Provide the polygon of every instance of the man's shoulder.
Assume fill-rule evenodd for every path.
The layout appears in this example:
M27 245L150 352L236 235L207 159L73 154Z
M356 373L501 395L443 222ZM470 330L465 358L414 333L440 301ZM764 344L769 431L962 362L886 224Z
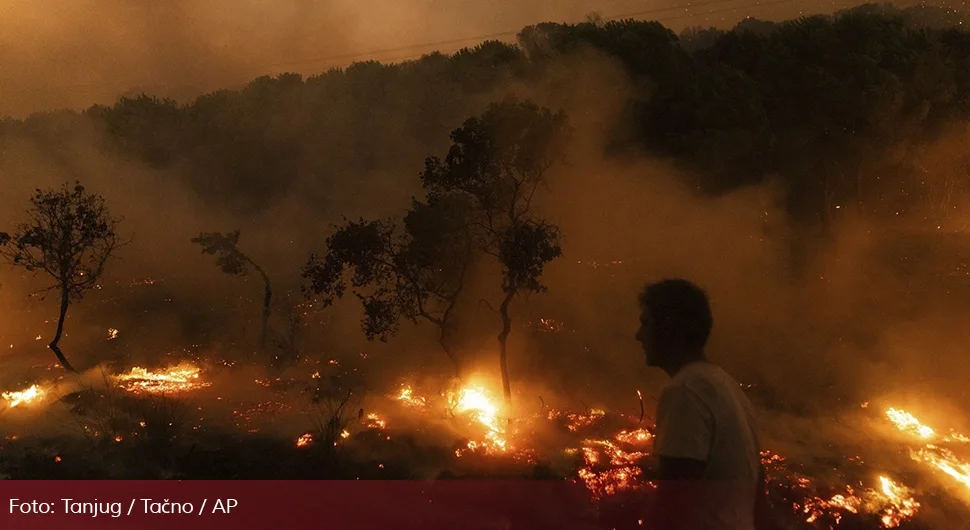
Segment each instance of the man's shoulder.
M688 378L674 378L662 389L658 402L658 408L663 409L676 409L681 410L687 408L692 408L696 410L708 409L707 400L704 395L704 386L700 379Z
M713 380L728 383L732 383L740 386L734 376L718 364L710 362L698 362L690 365L680 372L675 379L680 378L685 381L694 380Z
M665 396L672 396L692 393L691 387L695 386L695 382L699 375L683 370L669 380L663 388L661 392L661 399Z
M711 381L722 382L733 381L733 378L724 370L719 365L705 361L693 363L684 367L671 381L671 386L689 386L699 381Z
M668 388L679 389L674 391L692 394L705 402L718 401L725 399L736 399L740 385L731 375L718 365L704 362L695 364L685 368L671 382Z

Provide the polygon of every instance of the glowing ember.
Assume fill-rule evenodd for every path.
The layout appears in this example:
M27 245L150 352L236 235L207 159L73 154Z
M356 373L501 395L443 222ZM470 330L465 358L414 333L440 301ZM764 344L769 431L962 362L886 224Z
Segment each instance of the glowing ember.
M396 398L399 400L410 406L419 407L423 407L427 405L427 402L425 398L420 396L416 396L410 386L402 386L401 392Z
M585 262L581 261L577 261L577 264L583 265L584 263L590 267L595 269L621 265L623 264L623 260L612 260L609 262L598 262L594 260Z
M896 528L904 521L915 516L921 505L914 500L909 489L896 483L884 476L878 477L879 489L868 489L858 494L852 487L847 486L844 493L834 494L830 498L812 497L807 499L802 503L801 512L806 515L806 522L813 523L821 521L825 518L838 525L846 513L856 514L865 513L877 515L883 528Z
M884 528L896 528L906 519L913 517L921 505L911 497L909 489L896 484L890 479L880 475L881 492L888 506L882 510L882 514L881 521Z
M587 414L569 413L565 414L556 410L549 411L548 419L553 420L563 417L567 419L567 427L570 431L575 432L581 429L592 425L605 417L605 411L600 409L592 409Z
M915 516L920 506L912 497L909 489L884 476L878 476L878 488L869 488L857 492L852 486L845 486L841 490L831 491L826 496L818 496L811 493L816 487L809 478L788 468L785 458L769 451L765 451L760 454L767 473L768 481L773 487L789 491L797 496L791 499L795 512L803 514L807 523L812 523L821 528L833 528L839 525L846 514L866 514L878 517L883 528L895 528L905 520Z
M153 372L141 367L135 367L127 374L115 376L122 386L128 392L158 394L191 391L210 386L211 383L200 381L200 374L201 370L197 367L187 364L183 364L157 372Z
M607 495L612 495L620 491L635 489L638 485L638 480L642 474L641 468L635 467L624 467L622 468L609 469L601 472L594 472L587 468L580 469L578 473L579 478L583 481L590 492L595 499L599 499Z
M612 442L607 440L586 440L584 443L584 449L588 449L591 446L600 446L609 457L611 464L615 466L622 466L636 463L640 459L647 455L642 452L629 452L625 451Z
M296 447L304 447L309 445L312 441L312 434L307 433L300 436L296 441Z
M862 505L862 500L858 497L854 495L852 488L847 488L848 494L836 494L827 500L816 497L805 500L802 512L807 515L806 522L811 523L816 521L824 515L829 514L838 525L843 515L839 511L845 511L853 514L858 513Z
M42 398L45 394L44 390L36 385L33 385L26 390L11 392L6 392L2 394L2 398L7 402L9 407L13 408L22 405L28 404Z
M646 429L641 428L631 431L622 431L617 434L615 438L618 441L622 443L633 444L642 444L647 442L654 436Z
M538 323L535 327L536 330L542 332L548 332L553 333L562 331L564 329L564 325L562 322L549 318L540 318Z
M653 435L646 429L641 428L632 431L624 430L616 434L613 440L603 440L587 439L582 442L581 453L585 464L577 473L593 497L597 499L623 491L641 489L647 485L642 479L643 473L639 463L648 454L640 449L652 439ZM595 415L596 419L601 418L604 413ZM594 415L581 416L587 418ZM570 454L577 451L571 449Z
M367 423L366 424L367 428L376 429L382 429L386 428L386 421L382 419L376 414L371 413L366 416Z
M117 338L120 331L114 328L108 328L107 336L108 340L112 340Z

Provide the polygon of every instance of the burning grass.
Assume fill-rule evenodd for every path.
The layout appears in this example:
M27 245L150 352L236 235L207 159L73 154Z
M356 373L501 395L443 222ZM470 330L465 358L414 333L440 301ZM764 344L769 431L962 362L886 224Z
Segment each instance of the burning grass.
M28 388L20 391L5 392L0 395L6 403L7 407L14 408L20 406L27 405L41 401L45 397L47 393L45 389L38 385L34 384Z
M805 521L809 523L818 522L839 525L846 514L868 514L876 517L883 528L897 528L905 521L913 518L919 510L921 504L912 497L912 490L884 476L877 477L878 486L859 491L847 486L844 492L835 494L828 498L814 496L806 498L801 507L801 511L806 517Z
M643 479L643 466L649 454L649 446L653 435L644 429L632 431L622 430L611 439L584 439L580 449L567 449L568 453L582 453L583 466L577 471L577 475L591 493L595 500L624 491L639 490L648 485Z
M605 410L597 409L592 409L584 414L574 413L566 413L556 410L551 410L548 414L548 419L553 421L561 419L565 419L569 430L573 432L577 432L583 428L588 427L603 419L606 414Z
M655 461L651 455L653 432L640 419L599 409L588 409L583 413L554 410L509 422L501 420L501 407L484 386L471 384L442 397L456 420L465 419L456 423L473 437L454 453L458 457L476 454L487 458L508 457L530 462L549 461L557 456L538 450L529 434L544 430L560 431L567 446L561 453L573 459L574 465L569 474L586 487L592 498L601 502L622 494L649 495L653 488L652 478ZM917 517L923 507L914 490L886 473L854 476L852 470L846 469L842 484L816 481L777 453L765 452L762 460L769 470L769 482L776 504L791 507L790 513L812 528L836 528L852 518L861 527L896 528ZM902 430L926 442L963 443L964 437L954 432L942 437L904 411L894 410L889 419ZM939 447L928 443L917 454L923 461L933 463L951 476L964 477L968 469ZM434 409L435 399L419 394L412 386L404 386L394 398L406 408L424 413Z
M450 392L425 393L405 384L386 401L358 402L359 393L346 381L311 370L310 385L299 398L299 378L283 377L257 382L263 401L229 405L246 422L234 424L247 440L274 436L253 428L246 412L251 409L270 417L295 416L299 409L294 398L310 401L303 421L311 423L306 431L284 435L285 448L310 459L327 453L330 464L348 456L376 459L368 475L358 470L350 477L386 477L398 451L412 451L411 432L423 431L441 444L442 458L435 466L456 471L456 476L491 476L489 470L514 469L524 477L540 466L551 466L553 476L567 477L585 487L591 498L604 505L631 495L644 498L652 494L655 463L652 453L653 431L641 418L592 407L580 412L542 408L538 412L509 419L500 398L485 384L473 381ZM931 499L926 492L903 484L912 476L895 468L857 470L850 465L838 470L839 478L821 479L778 454L766 451L763 455L773 501L791 517L812 528L860 527L867 528L897 528L920 517ZM104 376L108 390L80 394L71 408L86 434L113 448L151 447L162 456L179 442L194 447L198 431L165 427L183 424L188 407L182 402L176 408L162 398L211 386L197 366L185 362L157 372L138 367L121 374ZM953 480L970 489L970 465L959 459L953 449L968 439L954 430L944 435L902 409L888 409L884 418L914 444L910 452L916 467L936 471L941 480ZM40 402L49 388L41 384L19 391L1 394L10 408ZM397 473L404 466L421 466L424 457L398 457ZM156 460L170 467L172 458L159 456ZM427 431L430 425L446 425L448 429ZM447 436L456 442L448 448ZM269 405L291 403L284 407Z
M499 412L500 408L488 394L486 390L479 386L470 386L461 389L448 399L453 404L452 409L455 414L466 416L479 424L484 431L484 441L469 441L468 449L475 450L481 447L487 452L504 452L510 449L507 437L506 426L500 425Z
M211 383L201 380L201 369L187 362L158 371L153 371L140 367L133 367L129 373L113 376L121 387L130 392L140 394L168 394L189 392L208 387Z
M765 466L771 494L776 504L782 505L787 504L807 523L815 528L836 528L852 517L858 526L860 521L872 521L869 527L895 528L917 516L922 505L914 498L914 491L884 475L877 475L857 481L860 486L844 485L840 486L819 484L793 466L782 456L765 450L762 454L762 462Z
M921 423L912 413L890 407L886 412L887 417L898 430L924 443L923 447L911 448L910 453L913 460L926 464L947 475L970 492L970 463L961 460L946 444L966 443L967 437L951 430L950 434L941 436L932 428Z

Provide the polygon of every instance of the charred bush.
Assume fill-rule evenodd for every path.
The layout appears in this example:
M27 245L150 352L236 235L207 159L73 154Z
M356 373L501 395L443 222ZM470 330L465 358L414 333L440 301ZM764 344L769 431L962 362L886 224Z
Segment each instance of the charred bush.
M352 422L363 420L364 410L360 406L363 396L341 376L330 376L328 377L315 377L308 389L310 395L309 404L304 412L311 426L314 444L318 451L330 457L334 457L339 441L350 434L348 430Z

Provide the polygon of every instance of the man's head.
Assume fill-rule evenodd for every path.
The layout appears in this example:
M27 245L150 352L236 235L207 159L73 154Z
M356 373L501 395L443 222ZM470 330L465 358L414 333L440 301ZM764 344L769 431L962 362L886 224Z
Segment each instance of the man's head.
M640 327L636 337L644 349L648 365L662 368L675 370L686 363L703 358L705 347L713 325L713 321L708 299L704 291L693 283L682 279L668 279L660 282L647 285L639 296L640 314Z

